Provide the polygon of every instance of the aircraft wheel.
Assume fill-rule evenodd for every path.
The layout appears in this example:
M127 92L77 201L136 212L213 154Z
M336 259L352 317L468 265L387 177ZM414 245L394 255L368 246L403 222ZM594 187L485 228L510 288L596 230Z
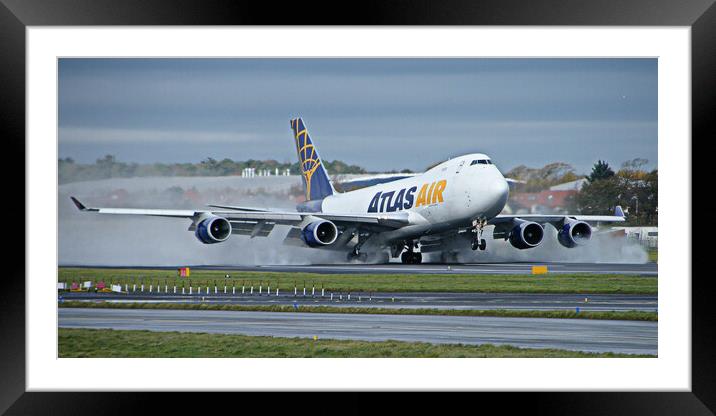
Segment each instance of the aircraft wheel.
M471 245L471 249L473 250L477 250L478 249L480 245L477 239L472 239Z
M406 251L401 254L401 262L404 264L410 264L411 262L411 258L410 254L412 253Z
M422 261L422 254L420 253L412 253L412 259L411 259L413 264L420 264Z
M486 241L485 239L481 239L480 241L479 248L482 252L483 251L486 249Z

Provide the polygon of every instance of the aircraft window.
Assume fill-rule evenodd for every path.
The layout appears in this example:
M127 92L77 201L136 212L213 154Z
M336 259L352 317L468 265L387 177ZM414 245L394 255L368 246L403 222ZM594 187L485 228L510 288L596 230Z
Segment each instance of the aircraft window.
M491 160L488 160L483 159L479 160L473 160L470 165L470 166L478 164L492 164Z

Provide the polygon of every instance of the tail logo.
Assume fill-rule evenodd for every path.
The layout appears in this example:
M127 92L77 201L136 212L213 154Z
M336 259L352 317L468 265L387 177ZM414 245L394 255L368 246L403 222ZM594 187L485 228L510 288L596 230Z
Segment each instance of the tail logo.
M311 188L313 175L321 165L321 161L309 136L306 128L301 119L291 120L291 126L293 130L302 174L304 178L306 186L306 199L311 200Z

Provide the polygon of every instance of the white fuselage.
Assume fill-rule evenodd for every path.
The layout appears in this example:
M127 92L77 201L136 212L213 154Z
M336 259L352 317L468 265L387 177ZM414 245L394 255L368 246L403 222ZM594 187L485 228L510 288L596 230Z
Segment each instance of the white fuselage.
M393 231L380 233L375 243L383 244L397 240L414 239L458 227L469 227L475 219L483 218L488 220L499 214L505 206L509 191L508 182L485 154L469 154L443 162L420 175L345 193L336 194L326 197L322 203L321 210L325 213L355 214L408 212L410 225Z

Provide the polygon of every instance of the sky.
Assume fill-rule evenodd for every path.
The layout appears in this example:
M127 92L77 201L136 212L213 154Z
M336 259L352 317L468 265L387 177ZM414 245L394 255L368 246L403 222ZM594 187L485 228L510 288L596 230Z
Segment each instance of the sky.
M648 168L657 168L657 59L546 59L428 58L412 59L272 58L202 59L91 59L63 58L59 60L59 158L70 157L80 163L91 163L109 153L124 162L150 163L197 162L210 157L220 160L272 159L294 163L296 155L288 120L301 115L322 158L359 165L373 172L407 169L421 171L434 163L469 152L487 153L503 172L521 164L536 168L555 161L568 162L580 173L588 173L596 160L605 160L617 169L625 161L637 158L649 159Z

